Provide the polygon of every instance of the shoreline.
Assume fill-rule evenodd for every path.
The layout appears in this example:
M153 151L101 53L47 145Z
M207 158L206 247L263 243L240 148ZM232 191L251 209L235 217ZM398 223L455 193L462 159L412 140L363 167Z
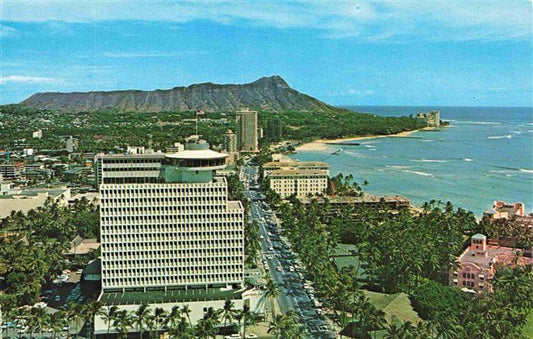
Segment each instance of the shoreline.
M430 130L435 129L431 127L425 127L425 128L409 131L404 131L399 133L387 135L375 135L352 137L343 138L335 139L320 139L307 143L299 145L294 149L297 151L322 151L328 149L328 145L342 143L340 142L363 140L380 138L395 137L407 137L414 133L419 131Z

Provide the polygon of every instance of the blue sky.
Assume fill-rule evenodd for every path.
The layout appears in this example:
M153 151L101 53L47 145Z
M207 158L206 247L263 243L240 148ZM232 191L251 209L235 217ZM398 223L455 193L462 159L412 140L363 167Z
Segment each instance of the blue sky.
M263 76L280 75L295 89L335 105L523 106L533 106L532 1L404 1L400 2L254 1L215 2L211 1L29 1L25 2L4 0L0 4L0 77L0 104L18 102L36 92L169 88L203 82L226 83L246 83Z

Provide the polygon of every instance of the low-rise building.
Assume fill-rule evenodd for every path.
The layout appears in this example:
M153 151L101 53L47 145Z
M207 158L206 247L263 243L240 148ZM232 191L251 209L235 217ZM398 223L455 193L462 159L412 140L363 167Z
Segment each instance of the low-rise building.
M8 180L15 179L17 175L17 171L15 165L9 164L0 164L0 175L1 173L3 179L6 180Z
M533 259L522 256L522 250L506 247L487 245L487 236L480 234L476 234L472 236L470 246L461 254L457 260L457 268L452 268L449 273L449 283L453 286L457 286L470 291L482 291L493 292L493 287L490 281L494 278L497 268L504 267L520 265L532 265Z
M329 179L329 165L324 162L309 162L287 161L266 162L263 166L263 176L268 182L269 187L277 193L283 198L293 195L300 197L304 197L312 195L324 194L327 190Z
M100 247L100 243L98 242L96 238L84 239L78 235L70 243L70 248L67 253L74 256L79 255L86 255L92 251L96 250Z
M491 221L502 219L512 219L516 216L525 216L525 209L524 204L520 202L516 202L512 204L508 204L504 201L495 201L490 209L484 212L483 216Z
M281 196L282 199L292 195L299 197L305 197L311 195L325 194L329 179L327 172L318 170L297 170L279 170L273 171L268 175L267 179L269 183L269 187Z
M399 196L381 196L365 193L361 196L328 196L321 198L317 198L318 202L324 203L327 202L330 207L330 211L331 215L335 215L341 212L346 207L354 208L354 216L357 216L355 208L360 207L383 208L392 211L398 211L404 209L408 209L411 207L409 199ZM315 198L310 199L308 198L304 198L300 200L305 204L310 204Z
M490 209L484 212L483 219L493 228L488 232L492 235L488 238L488 243L502 246L521 247L526 249L524 255L531 256L533 244L533 214L525 214L525 208L524 204L520 202L516 202L512 204L508 204L503 201L495 201Z
M11 194L4 195L0 195L0 220L10 215L12 211L26 213L33 209L43 206L49 198L52 202L56 202L63 206L67 205L71 196L69 188L55 188L53 189L36 189L22 190L11 192Z

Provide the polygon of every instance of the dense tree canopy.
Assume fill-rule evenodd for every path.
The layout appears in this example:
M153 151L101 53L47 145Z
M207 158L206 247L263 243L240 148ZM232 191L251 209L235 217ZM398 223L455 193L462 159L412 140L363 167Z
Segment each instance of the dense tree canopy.
M56 112L28 108L18 105L0 105L0 118L4 123L0 125L0 147L8 147L15 149L22 146L40 149L64 149L66 144L60 140L62 136L73 135L79 139L79 150L83 152L116 151L128 145L151 145L157 149L164 149L192 134L196 134L195 112L120 112L112 110L99 112ZM356 113L342 109L335 112L324 113L316 112L281 112L276 115L281 121L283 140L302 141L321 138L337 138L350 136L382 134L386 135L425 127L425 123L420 120L408 117L382 117L370 114ZM198 123L198 133L203 135L212 146L222 144L222 136L228 128L235 130L235 117L233 112L213 112L201 117ZM259 112L259 126L264 128L268 134L267 123L273 112ZM40 129L44 132L42 139L32 139L32 132Z

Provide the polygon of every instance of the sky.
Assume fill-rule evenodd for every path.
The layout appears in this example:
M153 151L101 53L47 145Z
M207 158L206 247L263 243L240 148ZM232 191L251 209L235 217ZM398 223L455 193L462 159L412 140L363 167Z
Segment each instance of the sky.
M247 83L264 76L280 75L295 89L335 105L470 106L533 106L532 1L406 1L384 2L354 1L142 1L75 1L71 0L21 1L1 0L0 5L0 104L17 103L37 92L61 92L128 89L154 90L205 82L222 83Z

